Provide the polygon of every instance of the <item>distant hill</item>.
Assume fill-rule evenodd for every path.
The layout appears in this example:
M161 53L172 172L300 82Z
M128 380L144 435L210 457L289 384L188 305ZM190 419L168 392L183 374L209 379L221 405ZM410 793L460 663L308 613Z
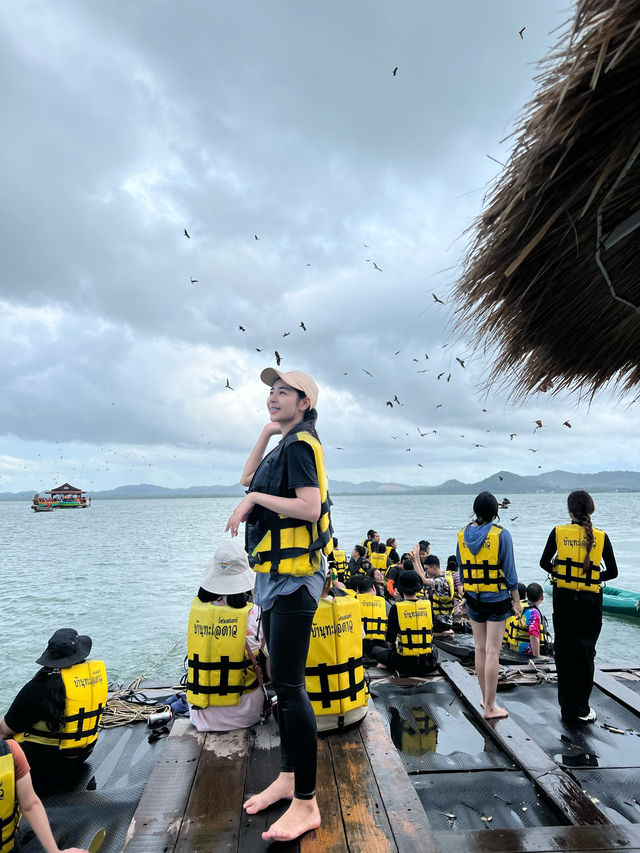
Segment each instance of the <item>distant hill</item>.
M583 488L591 492L640 492L640 472L628 471L608 471L591 474L574 473L558 470L531 476L522 476L506 471L500 471L483 480L473 483L466 483L453 479L432 487L422 486L414 487L403 484L368 481L356 484L345 481L331 480L330 489L332 495L419 494L476 494L484 490L503 493L567 492L577 488ZM91 497L97 499L173 498L188 497L242 497L246 492L240 484L228 485L194 486L182 488L170 488L149 484L121 486L110 490L91 492ZM37 489L13 493L0 493L0 500L30 500Z

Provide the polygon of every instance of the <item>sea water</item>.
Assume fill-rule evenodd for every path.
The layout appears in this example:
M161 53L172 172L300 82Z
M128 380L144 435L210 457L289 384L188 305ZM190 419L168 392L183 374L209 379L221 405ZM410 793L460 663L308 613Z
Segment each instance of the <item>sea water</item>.
M0 633L0 715L4 714L16 691L38 670L35 663L55 629L69 626L93 637L93 655L105 660L110 682L128 683L141 674L176 685L183 671L188 610L216 546L225 539L224 526L238 499L95 500L90 508L57 510L49 513L32 513L29 502L0 502L0 563L4 585L4 616ZM380 495L376 496L335 496L332 511L335 533L347 553L374 527L383 539L394 536L401 552L425 537L444 564L448 555L455 553L456 532L471 519L473 496ZM510 495L510 509L501 511L501 523L512 532L519 579L526 583L545 580L537 563L553 525L567 521L565 494ZM612 585L640 592L640 533L633 520L640 512L640 494L596 494L594 524L609 532L621 575ZM606 615L598 647L599 661L640 661L640 621ZM541 609L551 616L550 595Z

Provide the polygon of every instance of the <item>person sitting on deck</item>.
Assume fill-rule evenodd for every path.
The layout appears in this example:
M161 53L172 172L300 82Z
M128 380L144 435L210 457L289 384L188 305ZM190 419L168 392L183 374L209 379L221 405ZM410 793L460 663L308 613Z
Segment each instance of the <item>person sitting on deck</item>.
M331 575L329 572L314 617L305 673L306 690L309 696L316 720L318 731L328 731L358 722L367 714L368 694L364 677L363 658L363 631L361 615L361 604L355 597L334 595L332 585ZM364 585L371 581L367 576L358 576L352 580L359 585Z
M418 599L418 595L423 589L422 579L415 571L404 571L398 576L397 587L404 600L392 605L388 616L386 640L387 646L374 646L371 652L373 658L386 667L395 671L400 675L425 675L433 671L437 662L437 650L432 647L432 612L431 603L425 599Z
M387 554L387 549L385 545L381 543L372 543L371 547L372 551L370 559L371 566L385 572L388 566L392 564Z
M363 630L363 654L371 660L371 651L374 646L385 642L387 627L387 619L391 604L376 592L376 586L372 578L368 576L356 578L358 582L357 589L357 598L360 602Z
M227 541L220 545L209 563L201 586L191 605L187 643L188 655L187 697L191 721L199 731L228 731L253 725L260 721L264 705L264 696L254 664L260 646L258 621L259 609L250 601L256 575L249 566L247 554L240 542ZM223 660L228 668L223 672Z
M366 574L371 565L368 559L366 547L362 545L355 545L352 551L347 570L347 577L352 577L357 574L360 573Z
M447 637L453 637L453 605L455 592L453 579L442 570L438 556L429 554L425 561L426 583L425 587L428 592L432 607L434 624L433 625L434 636Z
M0 740L0 850L5 853L22 849L20 841L20 824L21 816L25 817L41 845L47 853L87 853L87 851L76 847L61 851L53 835L43 804L34 790L30 772L30 767L23 750L19 743L14 740Z
M525 600L521 602L524 610L519 620L515 615L507 620L505 635L506 639L505 644L510 648L520 653L535 657L551 654L553 647L546 617L541 613L539 606L544 598L544 592L542 586L537 583L531 583L525 589Z
M397 581L399 574L403 571L414 571L414 564L410 553L403 553L400 561L397 565L393 565L388 568L385 577L386 588L385 593L387 600L391 601L400 600L401 597L397 590Z
M21 744L31 769L31 776L35 790L41 795L73 787L83 770L83 764L94 749L98 736L98 728L106 704L108 685L105 664L100 660L86 660L92 648L92 639L86 635L79 635L73 628L61 628L52 635L44 652L37 661L43 667L17 694L5 716L0 722L0 737L6 739L14 737Z
M345 551L338 547L338 539L333 536L333 550L331 554L328 558L330 567L336 572L338 580L343 584L348 566L348 562L346 556Z

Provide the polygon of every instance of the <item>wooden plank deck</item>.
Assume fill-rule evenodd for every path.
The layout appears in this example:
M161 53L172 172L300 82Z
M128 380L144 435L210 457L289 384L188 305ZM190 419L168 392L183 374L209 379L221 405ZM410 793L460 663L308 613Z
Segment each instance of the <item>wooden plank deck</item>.
M279 769L279 740L275 723L234 732L198 734L188 721L176 721L162 758L151 777L131 825L124 850L128 853L192 853L218 851L257 853L272 848L260 835L285 809L288 803L281 803L257 815L247 815L241 807L245 798L274 779ZM377 710L372 704L363 724L319 737L318 764L318 799L323 821L321 828L292 843L277 843L279 853L429 853L439 853L422 806Z

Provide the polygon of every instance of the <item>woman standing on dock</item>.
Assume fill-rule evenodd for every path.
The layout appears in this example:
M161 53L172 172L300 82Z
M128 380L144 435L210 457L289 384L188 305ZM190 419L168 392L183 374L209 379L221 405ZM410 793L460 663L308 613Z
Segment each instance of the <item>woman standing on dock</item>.
M605 532L593 527L590 516L595 510L594 501L587 491L577 490L568 494L567 505L571 523L557 526L550 533L539 565L550 574L553 587L553 619L555 638L554 644L559 703L563 720L568 723L587 723L595 721L597 713L588 705L593 684L596 643L602 627L602 595L601 582L617 578L618 570L610 540ZM603 562L607 568L601 570Z
M519 617L522 612L518 591L518 581L515 566L512 539L508 531L493 523L498 516L498 504L494 495L486 490L477 496L473 505L475 520L458 532L457 560L461 570L465 593L466 610L471 622L475 648L475 667L482 694L482 702L485 719L508 717L507 710L495 704L499 664L499 654L503 638L505 622L514 610Z
M261 374L261 380L270 387L267 403L270 421L264 428L246 464L240 481L250 490L230 517L226 527L236 537L240 523L246 522L246 544L250 563L257 573L254 598L262 609L262 624L270 660L271 679L277 695L281 748L281 771L276 780L263 791L250 797L243 805L248 814L254 814L283 799L292 801L286 812L263 835L264 840L291 841L321 823L315 792L317 756L317 733L315 716L305 688L305 668L313 619L325 580L327 563L324 555L332 550L332 530L329 513L330 503L323 451L315 429L318 390L313 378L299 371L281 372L267 367ZM276 448L265 456L269 439L278 433L283 436Z

